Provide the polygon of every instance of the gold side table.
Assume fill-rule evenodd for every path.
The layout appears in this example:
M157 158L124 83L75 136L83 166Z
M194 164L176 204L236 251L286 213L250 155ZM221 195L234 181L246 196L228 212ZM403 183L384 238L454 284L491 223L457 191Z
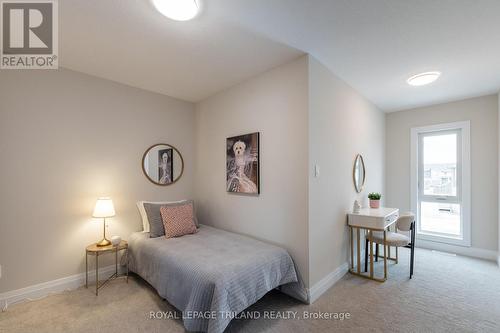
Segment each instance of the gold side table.
M128 284L128 275L129 271L128 262L128 243L123 240L116 246L112 245L104 246L97 246L97 242L86 247L86 283L85 285L88 289L88 255L95 255L95 273L96 287L95 292L97 297L100 288L101 288L108 282L119 277L118 272L118 252L125 249L126 261L126 281ZM99 257L107 253L115 253L115 273L108 278L103 283L99 284Z

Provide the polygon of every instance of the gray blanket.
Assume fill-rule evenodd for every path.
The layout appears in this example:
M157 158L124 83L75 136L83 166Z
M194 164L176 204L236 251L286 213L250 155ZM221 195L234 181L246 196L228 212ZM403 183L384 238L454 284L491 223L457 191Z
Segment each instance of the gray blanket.
M298 279L293 262L286 250L257 240L204 225L201 225L196 234L168 239L162 237L149 239L149 233L139 232L132 235L129 242L130 269L142 277L154 287L160 296L166 299L174 306L183 312L183 320L185 328L190 331L207 331L211 333L223 332L233 317L261 298L269 291L281 285L288 284L284 287L298 297L306 298Z

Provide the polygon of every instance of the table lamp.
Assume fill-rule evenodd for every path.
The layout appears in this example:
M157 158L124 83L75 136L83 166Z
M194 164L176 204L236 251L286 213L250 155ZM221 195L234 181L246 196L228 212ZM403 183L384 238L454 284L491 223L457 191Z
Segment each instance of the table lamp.
M111 199L106 197L97 199L95 206L92 216L95 218L104 218L103 229L104 233L103 235L103 239L97 243L97 246L107 246L112 243L106 238L106 218L115 216L115 211L113 203Z

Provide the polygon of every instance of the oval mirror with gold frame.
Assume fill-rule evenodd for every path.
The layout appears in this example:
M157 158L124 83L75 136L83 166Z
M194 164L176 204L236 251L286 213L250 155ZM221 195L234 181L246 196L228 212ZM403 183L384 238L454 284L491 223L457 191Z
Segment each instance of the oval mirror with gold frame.
M355 188L357 193L359 193L363 190L365 182L366 176L365 164L362 155L358 154L355 159L353 170L353 180Z
M184 161L182 156L178 149L169 144L160 143L153 145L146 150L143 156L141 164L143 172L147 179L154 184L161 186L166 186L176 183L181 177L184 170Z

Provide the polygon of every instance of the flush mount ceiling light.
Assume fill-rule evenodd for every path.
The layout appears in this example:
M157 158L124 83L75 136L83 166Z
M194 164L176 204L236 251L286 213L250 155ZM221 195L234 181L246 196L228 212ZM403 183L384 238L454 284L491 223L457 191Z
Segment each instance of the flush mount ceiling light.
M185 21L193 19L199 12L200 8L197 0L152 0L153 4L160 13L169 18L173 20L180 21Z
M407 80L407 84L414 86L421 86L429 84L435 81L440 77L441 73L437 71L433 71L431 72L427 72L418 74L411 77Z

